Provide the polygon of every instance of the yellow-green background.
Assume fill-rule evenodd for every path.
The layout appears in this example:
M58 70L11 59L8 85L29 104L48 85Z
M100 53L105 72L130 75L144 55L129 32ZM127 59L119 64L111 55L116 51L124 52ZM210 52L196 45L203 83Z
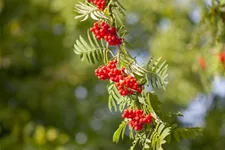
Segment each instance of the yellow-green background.
M80 23L75 17L74 6L78 0L0 0L0 150L127 150L131 144L127 137L118 144L112 143L112 136L121 120L120 113L109 112L107 105L108 96L105 86L108 82L97 80L93 70L100 65L90 65L86 61L82 62L73 52L73 44L78 36L86 34L86 30L92 26L93 20ZM166 91L159 91L161 98L164 103L163 108L168 111L176 112L185 109L192 100L202 92L201 75L198 74L198 66L197 59L200 54L200 50L192 48L192 41L196 34L200 35L210 29L199 29L200 18L205 13L202 9L207 7L205 2L200 0L122 0L123 5L127 8L127 15L124 21L130 34L125 38L133 44L130 48L133 55L146 60L145 55L161 57L169 63L169 83ZM213 102L207 109L204 119L206 129L203 136L193 140L186 140L176 143L173 138L171 143L164 146L166 150L223 150L225 146L225 101L223 97L219 97L211 93L209 97L201 100L206 101L212 98Z

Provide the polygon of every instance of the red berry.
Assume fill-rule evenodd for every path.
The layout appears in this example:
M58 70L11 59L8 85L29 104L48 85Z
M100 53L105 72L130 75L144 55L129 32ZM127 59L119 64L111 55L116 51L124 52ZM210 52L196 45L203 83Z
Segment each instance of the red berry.
M123 119L124 118L132 119L129 122L129 124L134 130L139 131L137 130L142 130L142 129L145 124L151 123L152 119L152 118L151 114L145 115L144 116L144 112L143 110L135 109L136 110L132 109L134 110L130 109L125 109L122 115Z
M133 118L137 121L139 121L140 117L139 119L139 116L135 116L137 117Z
M106 65L99 68L95 70L95 75L100 79L104 80L109 79L117 84L116 85L116 86L120 94L120 95L125 96L134 94L135 92L137 93L141 93L144 87L139 85L137 80L132 76L125 73L125 69L124 68L121 70L117 68L116 67L117 60L116 59L112 59L114 60L108 61L110 62Z
M206 62L204 58L202 57L200 57L199 60L199 64L201 68L201 69L205 70L206 68Z
M103 39L107 41L109 45L120 45L122 43L122 39L117 37L116 28L114 27L110 28L110 27L107 23L102 21L102 22L99 23L99 22L94 23L94 26L89 30L94 33L97 39Z
M221 63L225 63L225 51L223 51L219 54L220 60Z
M98 7L98 9L102 10L103 11L104 10L106 5L106 1L104 0L88 0L89 3L92 3Z
M142 87L139 87L139 85L137 81L134 77L130 76L123 75L122 77L122 74L121 76L122 72L121 70L119 73L121 75L120 77L119 75L119 80L120 86L122 86L125 88L123 89L127 91L126 94L126 95L130 95L134 93L133 91L136 91L137 93L141 93L143 89ZM117 89L119 89L118 85L117 84ZM124 96L124 93L123 94Z

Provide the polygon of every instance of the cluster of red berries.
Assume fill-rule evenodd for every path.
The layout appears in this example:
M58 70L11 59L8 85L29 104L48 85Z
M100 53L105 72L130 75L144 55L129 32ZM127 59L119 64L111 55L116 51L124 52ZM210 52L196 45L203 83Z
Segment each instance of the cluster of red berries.
M118 89L120 94L123 95L130 95L134 94L134 90L135 91L139 93L141 93L143 89L143 86L140 86L137 81L133 76L128 76L126 77L122 80L120 82L116 83L117 89Z
M115 59L110 61L108 61L110 62L106 65L99 68L95 70L95 75L100 79L104 80L109 79L114 82L118 82L124 78L123 74L125 74L124 69L120 70L116 68L116 66L117 60Z
M142 130L143 126L146 124L148 124L152 122L152 118L153 118L151 114L145 115L144 114L143 110L135 109L134 110L130 109L125 109L123 115L122 113L122 118L126 118L130 119L129 124L134 130L139 131L137 130Z
M94 33L97 39L103 39L107 41L109 45L120 45L122 43L122 39L117 37L117 31L115 27L112 27L111 29L110 25L105 22L102 21L102 22L99 23L99 22L94 23L93 27L89 30Z
M139 85L137 80L133 77L131 75L127 75L125 72L125 68L121 68L123 69L121 70L116 67L117 61L115 58L114 60L112 60L106 65L99 68L95 70L95 75L100 79L104 80L108 79L116 83L116 86L119 92L122 96L131 95L135 93L133 92L141 93L144 87Z
M98 7L98 9L102 10L103 11L104 10L106 5L106 1L104 0L88 0L89 3L92 3Z

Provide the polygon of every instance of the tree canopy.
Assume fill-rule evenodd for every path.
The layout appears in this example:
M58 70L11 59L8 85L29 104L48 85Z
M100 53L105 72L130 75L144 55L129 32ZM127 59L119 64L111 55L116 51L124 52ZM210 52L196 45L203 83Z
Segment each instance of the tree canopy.
M54 149L59 150L75 149L84 150L120 150L127 149L131 145L127 137L121 144L114 144L111 138L121 120L121 114L110 112L107 107L108 92L105 87L107 83L97 80L94 71L100 64L90 65L87 60L83 62L73 53L73 45L80 34L86 35L86 29L92 27L93 21L81 22L73 18L78 15L74 11L74 6L77 0L19 0L0 0L0 121L0 148L4 150L43 149L50 150ZM225 73L223 65L219 62L219 53L224 51L225 35L225 4L224 0L217 1L189 0L176 1L178 0L165 1L153 0L149 1L143 0L136 1L130 0L121 2L126 8L127 15L125 19L129 34L125 39L130 42L129 49L133 57L136 57L140 64L144 63L148 56L162 57L169 64L169 83L164 91L157 91L164 103L162 107L167 111L175 112L180 111L185 112L186 108L190 107L196 97L203 103L209 103L202 117L204 122L198 125L204 127L203 135L193 140L183 140L178 144L172 136L170 144L166 144L163 148L174 150L184 149L191 150L199 149L210 150L215 149L222 150L225 146L224 122L225 106L223 84L213 87L214 83L222 83ZM207 67L203 69L199 63L199 58L204 58ZM194 126L183 122L179 118L175 121L182 126ZM183 120L187 119L195 109L184 114ZM222 90L221 94L215 93L216 88ZM190 120L198 120L194 117ZM203 108L198 106L197 110Z

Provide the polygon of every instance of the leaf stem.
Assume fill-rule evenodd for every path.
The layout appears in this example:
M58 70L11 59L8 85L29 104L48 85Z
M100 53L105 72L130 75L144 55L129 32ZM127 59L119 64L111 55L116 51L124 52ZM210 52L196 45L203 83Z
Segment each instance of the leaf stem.
M111 5L112 1L113 0L110 0L109 4L108 8L109 6L109 12L110 18L112 22L112 26L115 26L115 19L113 15L112 8L112 3Z

